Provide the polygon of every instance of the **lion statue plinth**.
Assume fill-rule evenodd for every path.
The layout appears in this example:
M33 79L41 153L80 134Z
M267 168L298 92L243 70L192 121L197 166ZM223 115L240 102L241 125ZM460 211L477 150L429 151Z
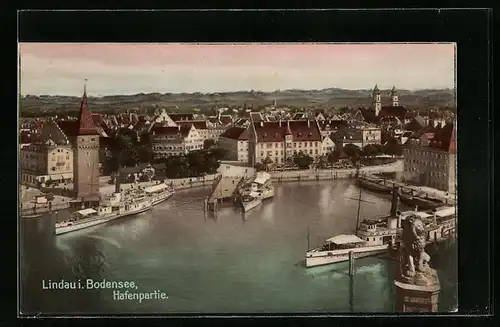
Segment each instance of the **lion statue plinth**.
M429 284L433 272L429 266L430 256L425 252L426 240L426 232L424 223L418 216L413 215L406 218L402 221L401 254L401 258L400 262L401 266L401 274L404 281L408 283L425 286Z

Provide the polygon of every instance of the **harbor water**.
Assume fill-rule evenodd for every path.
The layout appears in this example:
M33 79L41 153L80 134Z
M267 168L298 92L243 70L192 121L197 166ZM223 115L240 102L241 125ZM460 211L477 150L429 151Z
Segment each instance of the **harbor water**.
M355 274L350 278L348 262L306 269L303 262L309 239L309 247L316 247L325 239L338 233L351 233L355 230L359 190L350 180L318 182L284 183L275 185L275 198L245 214L239 209L231 207L220 209L216 216L204 213L203 202L208 190L202 189L179 192L149 212L85 230L58 236L53 235L53 216L20 221L20 309L23 314L130 314L151 313L168 314L199 313L203 314L218 313L260 314L271 313L314 313L395 312L395 292L393 281L393 261L383 256L355 260ZM74 281L90 279L96 281L128 281L137 284L136 292L163 292L169 298L144 300L122 300L114 298L113 289L43 289L50 282L62 281ZM436 264L441 283L440 311L451 311L456 305L456 254L447 257L446 264L441 267ZM388 215L390 207L390 196L363 191L360 218Z

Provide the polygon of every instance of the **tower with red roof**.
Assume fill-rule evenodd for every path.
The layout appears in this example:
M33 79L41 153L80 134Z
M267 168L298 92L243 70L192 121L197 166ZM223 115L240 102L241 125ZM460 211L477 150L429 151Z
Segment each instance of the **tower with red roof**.
M76 198L80 200L84 203L91 203L98 202L100 198L99 183L99 133L98 128L95 124L87 107L87 101L86 86L85 84L77 125L76 138L74 146L74 160L73 179L74 191Z

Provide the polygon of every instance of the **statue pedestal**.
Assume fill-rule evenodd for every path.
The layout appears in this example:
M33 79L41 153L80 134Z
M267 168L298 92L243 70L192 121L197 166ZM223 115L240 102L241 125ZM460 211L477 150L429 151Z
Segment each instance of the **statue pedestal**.
M425 274L418 273L413 277L407 277L400 274L394 281L396 288L396 312L437 312L438 308L438 297L440 289L439 279L435 270L430 268L428 268Z

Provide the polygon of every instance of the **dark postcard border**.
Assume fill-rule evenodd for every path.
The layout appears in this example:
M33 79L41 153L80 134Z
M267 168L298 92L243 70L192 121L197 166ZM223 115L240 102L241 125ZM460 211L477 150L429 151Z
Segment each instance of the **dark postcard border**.
M112 11L103 12L91 11L25 11L19 13L19 41L24 42L457 42L458 53L457 60L458 124L459 216L459 313L464 314L487 314L491 309L492 261L492 195L493 187L491 157L492 132L489 105L491 87L488 83L490 64L491 12L486 10L442 10L438 10L286 11ZM371 315L371 320L379 315Z

